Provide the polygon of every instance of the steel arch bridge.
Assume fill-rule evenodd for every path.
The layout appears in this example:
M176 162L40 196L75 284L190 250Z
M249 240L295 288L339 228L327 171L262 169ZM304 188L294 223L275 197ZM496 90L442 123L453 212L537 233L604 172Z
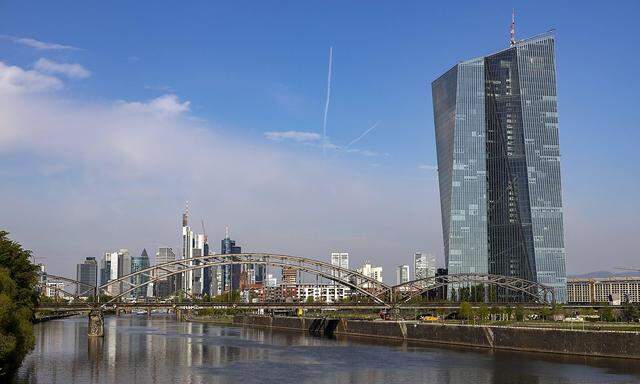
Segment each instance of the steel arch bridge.
M436 290L442 287L468 287L472 285L492 286L519 293L529 298L533 301L544 303L555 303L555 289L552 287L520 278L492 274L470 273L446 275L418 279L394 286L392 289L394 293L394 299L396 303L406 303L415 297L420 296L425 293L431 291Z
M493 286L520 293L540 303L555 303L555 290L551 287L519 278L488 274L462 274L446 275L414 280L394 286L390 286L355 271L320 261L302 257L267 253L239 253L237 254L220 254L177 260L149 267L110 281L97 287L93 287L75 294L54 287L50 287L77 298L88 294L94 297L94 306L113 304L136 290L169 277L200 269L230 265L242 265L257 264L286 269L291 269L320 277L348 287L360 294L371 299L375 304L396 307L407 303L413 298L445 286L462 287L472 284ZM99 294L109 292L110 288L118 288L118 293L107 302L99 303ZM43 273L50 278L79 286L81 283L75 280L59 276ZM146 281L139 284L132 283L133 277L146 277Z
M105 305L113 303L128 295L132 292L148 285L175 275L180 275L186 272L211 267L230 265L254 265L258 264L305 272L315 276L325 278L338 284L346 286L380 304L385 304L382 293L391 291L391 287L375 279L349 269L343 268L324 262L302 257L265 253L240 253L236 254L221 254L195 257L188 259L177 260L149 267L112 280L97 287L93 287L78 294L66 293L74 297L79 297L91 292L95 297L102 293L108 293L110 287L119 288L119 293L106 302L100 304ZM80 285L78 281L44 273L49 277L74 283ZM131 282L133 277L144 276L148 279L138 285Z

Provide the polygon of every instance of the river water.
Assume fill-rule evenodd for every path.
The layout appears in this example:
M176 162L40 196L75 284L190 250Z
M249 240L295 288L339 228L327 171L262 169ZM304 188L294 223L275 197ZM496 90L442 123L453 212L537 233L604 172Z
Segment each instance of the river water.
M162 383L279 383L432 383L436 384L489 383L549 384L564 383L640 383L640 361L567 357L528 353L498 352L476 349L463 349L385 341L378 343L369 339L340 338L336 339L317 338L293 332L234 327L176 321L166 316L146 316L105 317L105 338L88 339L86 318L69 318L35 325L36 349L26 358L15 379L17 383L129 383L133 384Z

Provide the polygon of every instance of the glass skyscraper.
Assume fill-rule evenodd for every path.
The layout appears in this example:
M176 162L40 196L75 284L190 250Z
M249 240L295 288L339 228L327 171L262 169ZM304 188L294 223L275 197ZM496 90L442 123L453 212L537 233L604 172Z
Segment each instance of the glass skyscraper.
M461 62L433 82L432 87L445 258L449 274L464 273L487 273L524 278L554 287L559 302L566 302L566 281L561 188L554 44L554 35L548 33L528 39L517 41L509 48L494 54Z

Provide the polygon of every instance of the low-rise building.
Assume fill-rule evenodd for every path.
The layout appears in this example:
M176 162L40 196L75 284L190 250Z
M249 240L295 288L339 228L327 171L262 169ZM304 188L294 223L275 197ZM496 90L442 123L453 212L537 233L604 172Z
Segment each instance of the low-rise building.
M569 278L567 283L568 303L615 302L619 300L623 302L640 302L640 277L611 277L607 278Z
M351 291L349 287L332 284L298 284L294 285L284 285L264 287L264 297L267 302L307 302L310 297L316 302L320 302L333 303L341 301L350 295Z

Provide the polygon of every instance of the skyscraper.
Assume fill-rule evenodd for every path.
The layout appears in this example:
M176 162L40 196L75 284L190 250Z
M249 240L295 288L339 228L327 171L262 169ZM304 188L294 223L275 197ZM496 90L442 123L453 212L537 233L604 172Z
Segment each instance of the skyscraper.
M194 234L188 223L188 202L186 209L182 216L182 253L180 259L184 260L193 258L193 251L195 244ZM191 294L192 292L193 270L189 270L180 274L180 284L182 291ZM191 266L193 261L189 261L186 265Z
M409 281L410 279L409 265L401 265L397 267L396 272L396 283L397 285L405 283Z
M428 253L420 251L414 253L414 279L422 279L430 277L434 277L436 274L436 266L435 257L432 253Z
M222 280L223 280L221 284L225 292L229 291L238 290L240 287L241 264L233 264L223 266ZM236 245L235 241L230 239L228 227L225 230L225 238L221 242L221 254L235 254L242 253L241 247Z
M348 252L332 252L331 255L331 263L332 265L347 269L349 268L349 256ZM346 273L341 273L340 272L339 277L345 277L344 274ZM334 272L335 277L337 272Z
M98 266L95 257L86 257L85 261L81 264L77 264L76 279L79 283L76 289L76 294L82 296L90 296L94 294L93 290L97 284L98 270Z
M531 38L512 42L510 47L494 54L461 62L434 81L432 87L445 258L449 274L464 273L488 273L518 277L556 287L557 301L566 301L566 281L561 188L554 44L554 34L548 33Z
M146 249L143 249L141 255L137 257L132 257L131 264L131 272L135 272L140 271L149 267L150 265L149 258ZM149 275L142 275L140 274L133 277L131 283L135 285L139 285L149 281ZM140 287L133 292L133 297L146 297L148 286L144 286Z
M131 273L131 258L128 249L121 249L114 252L106 252L101 260L100 273L100 281L101 285L129 274ZM129 284L123 284L122 282L119 284L115 284L107 287L107 293L112 296L120 294L124 290L129 288Z
M167 276L156 281L154 285L155 295L161 297L169 296L176 291L175 280L176 282L176 275L171 276ZM168 247L159 247L156 253L156 264L162 264L176 260L176 256L172 248ZM159 276L164 276L170 272L161 270L157 272ZM173 270L177 270L171 266L166 269Z

